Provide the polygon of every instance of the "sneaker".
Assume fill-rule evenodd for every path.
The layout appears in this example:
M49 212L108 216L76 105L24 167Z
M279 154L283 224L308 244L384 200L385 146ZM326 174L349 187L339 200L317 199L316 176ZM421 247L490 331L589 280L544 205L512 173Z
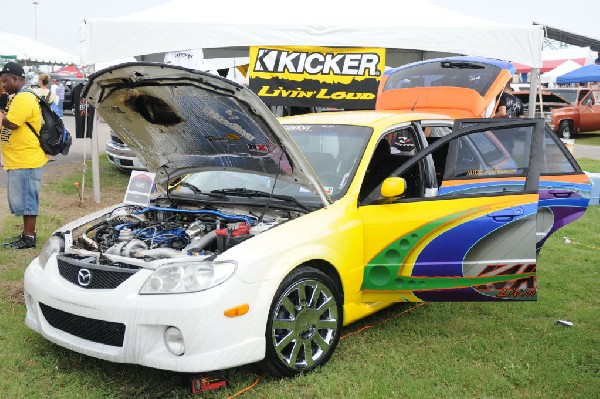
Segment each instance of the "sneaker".
M36 237L30 237L22 234L17 237L15 241L3 244L4 248L11 249L19 249L36 248Z

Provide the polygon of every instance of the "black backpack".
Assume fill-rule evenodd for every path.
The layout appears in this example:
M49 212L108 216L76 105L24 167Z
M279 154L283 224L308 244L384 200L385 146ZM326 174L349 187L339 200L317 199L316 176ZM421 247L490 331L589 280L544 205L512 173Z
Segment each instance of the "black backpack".
M59 154L67 155L69 151L72 141L71 135L66 129L62 120L50 107L50 106L46 101L31 90L24 90L35 95L41 108L42 120L42 126L39 135L27 121L26 124L34 134L38 137L41 147L46 154L53 156Z

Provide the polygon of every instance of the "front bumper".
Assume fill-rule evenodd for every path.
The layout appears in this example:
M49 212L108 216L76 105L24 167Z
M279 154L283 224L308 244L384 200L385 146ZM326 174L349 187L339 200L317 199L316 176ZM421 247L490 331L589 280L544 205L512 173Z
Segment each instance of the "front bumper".
M26 268L25 279L26 325L54 343L77 352L118 363L129 363L179 372L199 372L224 369L255 362L264 358L266 320L271 300L264 295L258 296L259 292L273 292L276 282L244 283L235 275L223 284L202 292L187 294L153 295L138 295L139 289L152 272L143 268L114 289L85 289L64 279L59 273L56 258L52 257L43 270L36 259ZM180 356L172 354L167 348L164 337L165 331L170 325L180 329L184 337L185 353ZM249 304L250 310L246 315L231 318L224 316L223 311L245 303Z
M111 162L121 169L130 170L146 170L145 166L139 159L134 152L128 146L120 144L112 140L108 140L105 147L108 158Z

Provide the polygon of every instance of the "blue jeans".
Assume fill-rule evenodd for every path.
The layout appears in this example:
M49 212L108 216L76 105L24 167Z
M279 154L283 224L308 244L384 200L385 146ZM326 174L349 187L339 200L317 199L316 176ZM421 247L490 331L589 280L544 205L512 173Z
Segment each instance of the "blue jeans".
M58 114L62 119L64 112L64 108L63 110L64 103L64 99L59 99L58 108Z
M13 169L7 171L7 193L9 206L11 213L18 216L29 215L38 215L39 201L39 190L42 177L43 167L38 168L22 169Z

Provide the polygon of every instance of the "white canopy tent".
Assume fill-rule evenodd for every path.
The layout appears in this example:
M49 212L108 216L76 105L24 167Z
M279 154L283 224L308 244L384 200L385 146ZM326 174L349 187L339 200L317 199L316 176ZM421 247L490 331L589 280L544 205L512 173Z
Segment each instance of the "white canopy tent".
M148 61L162 61L166 52L202 48L206 59L229 57L248 57L248 46L278 46L378 47L387 49L387 65L396 66L420 60L457 54L489 57L518 62L533 67L531 76L532 88L537 86L538 69L542 66L541 54L544 35L543 25L505 25L464 15L420 0L387 1L358 8L349 6L346 0L305 0L300 3L291 4L276 0L231 0L219 5L192 0L175 0L146 10L116 19L89 18L82 21L80 29L81 51L81 63L87 65L127 57L136 56ZM93 163L94 195L97 203L100 199L97 167ZM92 152L97 154L97 143L93 139ZM534 102L536 90L532 90L530 101Z
M229 49L233 56L245 56L239 52L249 46L278 45L381 47L406 53L413 50L422 56L411 61L427 58L422 53L431 52L484 56L514 61L536 68L542 67L541 51L544 33L541 25L505 25L468 16L419 0L396 2L380 2L375 6L356 8L341 0L305 0L294 5L274 0L230 0L225 4L217 6L193 0L175 0L141 12L115 19L84 19L81 26L81 60L84 65L113 59L197 48L210 49ZM397 12L400 5L402 13Z
M557 77L572 71L581 67L579 63L571 60L567 60L555 68L551 70L540 75L540 82L548 84L549 83L556 83L556 79Z
M79 57L27 37L4 32L0 32L0 55L16 56L18 62L28 65L41 64L57 64L64 65L79 64Z

